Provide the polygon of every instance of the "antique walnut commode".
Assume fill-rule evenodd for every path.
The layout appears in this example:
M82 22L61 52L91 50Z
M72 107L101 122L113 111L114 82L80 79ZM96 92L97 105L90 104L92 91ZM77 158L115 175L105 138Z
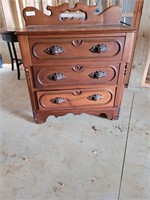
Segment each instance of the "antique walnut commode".
M33 111L34 119L37 123L41 123L45 121L49 115L60 116L69 113L79 114L82 113L87 113L99 116L105 114L110 119L117 119L119 115L124 85L125 75L131 54L135 30L120 24L121 8L117 6L112 6L105 10L100 14L94 14L96 6L87 6L81 3L77 3L74 8L70 8L68 3L55 7L47 6L47 9L51 11L51 15L47 16L37 9L32 7L28 7L24 9L23 13L26 24L26 29L18 32L17 33L27 80L31 101ZM68 15L76 12L79 18L67 18L62 15L66 10Z

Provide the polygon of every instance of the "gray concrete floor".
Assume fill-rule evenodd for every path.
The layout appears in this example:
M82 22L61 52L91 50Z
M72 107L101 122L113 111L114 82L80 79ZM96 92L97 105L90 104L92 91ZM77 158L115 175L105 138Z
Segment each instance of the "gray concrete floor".
M0 200L150 200L150 158L149 154L150 146L150 123L149 125L150 117L149 111L150 105L150 94L149 89L137 90L133 90L125 89L119 121L113 121L84 114L74 116L71 114L61 117L56 118L53 116L49 117L45 124L38 125L33 123L29 97L24 73L21 69L21 80L18 82L16 71L12 72L8 66L5 66L0 72L1 101L0 120L1 127L0 132Z

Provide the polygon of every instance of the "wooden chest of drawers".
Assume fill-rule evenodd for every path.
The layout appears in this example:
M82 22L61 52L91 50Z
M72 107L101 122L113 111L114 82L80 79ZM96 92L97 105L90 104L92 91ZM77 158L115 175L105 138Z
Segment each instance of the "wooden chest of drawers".
M71 24L64 21L58 21L52 16L43 16L42 13L34 8L29 7L24 10L24 15L27 27L26 30L20 31L17 33L22 55L30 95L34 118L37 123L43 123L49 115L60 116L68 113L72 113L76 114L85 113L93 114L99 116L104 114L110 119L117 119L119 115L124 85L124 79L131 52L134 35L134 31L128 27L119 24L119 19L120 8L114 6L103 13L94 17L83 21L82 19L76 21ZM72 9L68 7L68 3L58 7L47 7L58 14L58 12L62 7L62 11L71 9L71 11L84 10L87 14L94 10L94 7L90 8L82 4L78 4ZM35 16L29 17L27 13L33 11L35 12ZM114 22L110 17L114 15L114 11L118 17L115 17ZM52 17L52 22L46 19ZM95 22L96 19L98 23Z

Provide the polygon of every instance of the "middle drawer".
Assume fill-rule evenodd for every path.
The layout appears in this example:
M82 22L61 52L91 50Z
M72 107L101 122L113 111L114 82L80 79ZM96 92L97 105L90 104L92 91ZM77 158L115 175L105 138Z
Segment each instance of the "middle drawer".
M65 86L91 84L116 84L118 79L119 70L120 64L103 64L95 65L88 63L90 64L80 65L72 65L67 64L67 66L54 66L44 67L34 66L33 69L33 74L35 82L33 83L35 88L48 88L46 87L60 88Z

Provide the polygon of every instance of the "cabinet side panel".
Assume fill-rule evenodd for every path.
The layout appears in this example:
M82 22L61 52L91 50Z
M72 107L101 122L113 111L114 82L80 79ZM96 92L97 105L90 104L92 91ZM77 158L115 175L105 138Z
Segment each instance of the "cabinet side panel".
M36 106L37 108L36 104L36 100L34 96L33 85L32 78L32 74L31 69L32 63L31 58L29 45L28 40L28 36L24 35L19 35L18 38L19 43L22 57L22 59L25 71L27 83L30 97L31 104L33 113L34 121L37 122L37 117L36 112L37 114Z
M125 47L124 48L123 61L127 63L129 63L131 59L132 53L133 44L135 35L135 31L134 33L127 33L126 38Z
M19 44L21 52L23 64L25 68L26 67L31 66L32 64L30 56L30 53L28 40L28 36L24 35L20 35L16 36L18 37Z

